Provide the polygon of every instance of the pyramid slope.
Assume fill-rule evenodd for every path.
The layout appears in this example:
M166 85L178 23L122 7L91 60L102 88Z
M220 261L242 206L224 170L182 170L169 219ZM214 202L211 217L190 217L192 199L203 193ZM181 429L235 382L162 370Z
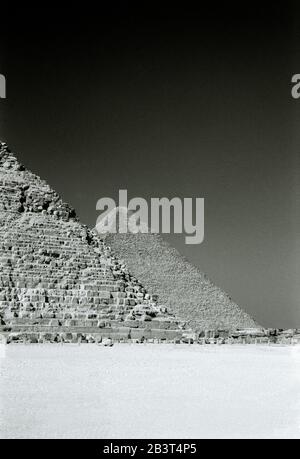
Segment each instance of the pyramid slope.
M149 292L155 292L159 295L160 301L164 304L180 318L196 329L232 329L248 327L257 327L257 323L235 303L231 299L226 293L212 283L207 276L181 256L177 250L169 245L159 234L111 234L104 234L104 240L125 262L133 274L137 276L144 284Z
M96 338L108 336L115 338L170 337L181 336L184 325L173 316L158 306L155 298L148 294L143 286L116 257L97 234L90 230L77 219L74 209L62 201L56 192L44 181L21 165L5 144L0 143L0 318L2 323L13 332L34 334L40 338L48 334L74 334L78 339L78 334L92 334Z

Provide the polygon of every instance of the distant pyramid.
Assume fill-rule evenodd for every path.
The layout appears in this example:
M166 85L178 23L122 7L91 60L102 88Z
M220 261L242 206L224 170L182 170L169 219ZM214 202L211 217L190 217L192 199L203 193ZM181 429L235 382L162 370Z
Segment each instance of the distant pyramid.
M115 234L108 232L102 236L105 241L112 249L126 264L132 273L137 276L150 292L156 292L159 296L161 303L167 306L169 310L193 327L200 329L232 329L257 326L255 321L235 303L231 299L226 293L212 283L207 276L189 262L175 249L170 246L160 235L148 233L126 234ZM120 224L119 219L116 225L113 218L126 219L126 209L116 209L105 217L110 226L114 228Z
M117 233L121 232L122 227L128 228L130 233L136 233L138 226L138 231L143 232L148 232L148 227L146 223L141 221L136 217L134 212L129 210L125 207L117 207L110 211L105 217L101 218L97 224L95 230L100 236L107 233Z
M90 230L77 219L74 209L64 202L45 182L22 166L4 143L0 143L0 314L1 330L25 336L31 340L67 340L96 340L106 337L121 339L132 338L166 338L171 339L182 336L183 323L158 305L156 296L149 295L140 281L130 273L125 264L118 259L96 233Z

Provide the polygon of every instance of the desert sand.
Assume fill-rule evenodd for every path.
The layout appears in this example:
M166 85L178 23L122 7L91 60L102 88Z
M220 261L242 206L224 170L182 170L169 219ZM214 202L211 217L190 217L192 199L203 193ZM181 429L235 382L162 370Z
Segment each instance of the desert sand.
M0 437L5 438L216 438L300 438L300 346L289 347L279 346L210 346L188 345L122 344L107 348L91 345L26 345L1 346L0 369Z

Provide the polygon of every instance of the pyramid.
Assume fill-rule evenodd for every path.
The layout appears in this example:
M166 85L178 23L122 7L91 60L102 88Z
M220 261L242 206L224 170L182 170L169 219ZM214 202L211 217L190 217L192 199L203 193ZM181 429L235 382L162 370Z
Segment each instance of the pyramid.
M230 298L224 291L213 284L206 275L184 258L176 249L172 247L158 234L145 233L143 232L134 234L130 232L123 234L109 232L109 226L118 228L119 220L126 218L126 209L113 210L106 218L109 223L107 231L103 236L104 240L111 248L126 264L133 274L141 280L150 293L155 292L159 295L160 301L178 317L196 330L234 330L238 328L257 328L257 323ZM113 218L118 218L117 223L113 222Z
M98 235L80 222L73 208L66 204L47 183L21 165L5 143L0 142L0 313L1 333L7 333L10 339L24 339L32 342L51 341L83 341L94 342L109 337L117 340L134 339L174 339L182 336L186 325L165 309L159 306L155 295L150 295L139 280L131 274L126 265L120 262L118 258Z

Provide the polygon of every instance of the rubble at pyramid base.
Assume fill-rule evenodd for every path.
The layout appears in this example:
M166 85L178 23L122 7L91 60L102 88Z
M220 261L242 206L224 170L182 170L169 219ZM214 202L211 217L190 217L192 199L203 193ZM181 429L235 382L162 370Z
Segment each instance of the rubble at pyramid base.
M113 326L99 329L96 325L80 323L79 324L74 321L74 325L65 326L53 325L46 326L13 324L12 328L5 325L0 326L0 344L44 344L46 343L95 344L107 346L111 346L116 343L123 344L127 343L142 344L164 344L223 345L245 345L250 344L263 345L295 345L300 344L300 329L291 329L287 330L277 329L254 329L230 331L220 330L207 330L199 332L176 330L167 330L164 328L157 329L145 328L115 327Z

